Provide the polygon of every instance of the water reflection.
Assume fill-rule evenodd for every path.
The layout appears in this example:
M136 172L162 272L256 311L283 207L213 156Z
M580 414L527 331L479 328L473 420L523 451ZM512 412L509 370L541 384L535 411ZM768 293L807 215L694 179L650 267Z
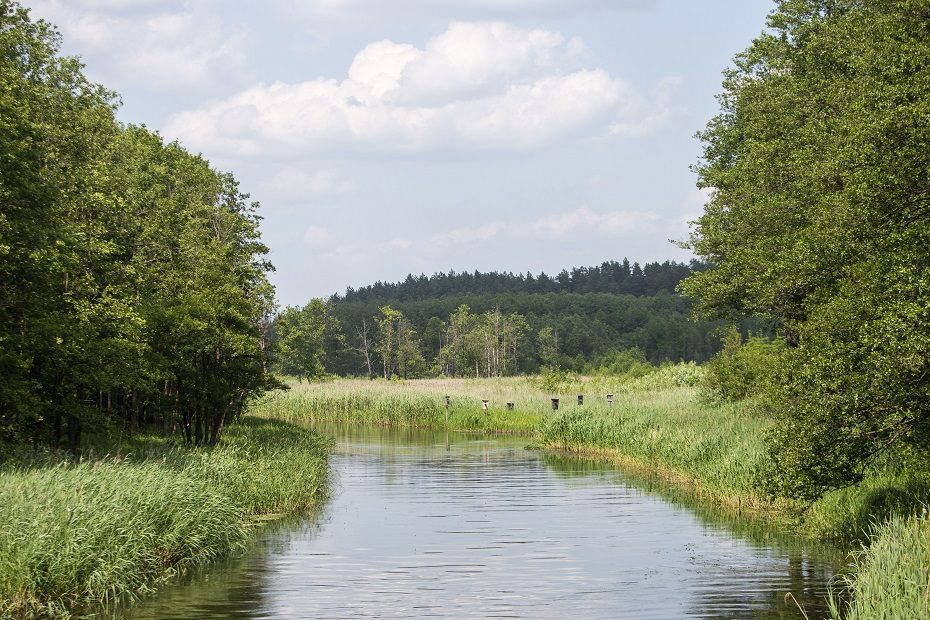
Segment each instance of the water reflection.
M648 480L636 480L607 465L525 450L525 438L480 436L421 431L327 427L338 442L334 499L318 520L269 532L252 552L187 584L173 587L129 613L132 618L380 618L385 617L658 618L802 618L796 606L784 603L785 592L792 592L814 618L824 615L823 602L836 558L759 527L734 529L727 518L681 501Z

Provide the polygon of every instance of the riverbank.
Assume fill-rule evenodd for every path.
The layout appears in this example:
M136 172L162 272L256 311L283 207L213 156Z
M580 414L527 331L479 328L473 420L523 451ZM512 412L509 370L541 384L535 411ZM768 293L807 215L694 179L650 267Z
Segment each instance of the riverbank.
M916 515L922 503L930 502L930 482L926 472L876 463L859 485L833 491L812 504L766 497L758 489L758 475L765 466L764 432L770 422L756 414L748 403L709 404L700 398L690 369L671 366L637 379L579 378L544 385L542 378L467 379L431 379L401 382L342 380L312 385L293 385L291 392L274 394L256 404L254 413L301 423L312 421L524 434L539 447L617 463L625 469L664 480L709 503L747 518L775 522L808 538L827 541L849 550L869 540L872 532L888 543L867 550L851 573L850 587L857 605L881 605L875 599L879 577L874 569L863 579L858 578L873 552L905 554L910 543L879 527L897 515ZM552 411L550 398L560 398L560 410ZM577 405L577 394L585 394L584 405ZM607 393L614 394L613 405L606 404ZM930 539L923 537L924 550L930 550ZM444 398L450 396L447 420ZM514 410L506 410L506 402L514 402ZM490 401L486 412L482 400ZM921 595L926 589L911 589Z
M54 454L30 455L0 469L0 617L67 617L80 610L138 598L191 568L242 549L261 521L315 509L327 496L328 457L332 441L308 430L280 421L246 416L228 428L217 448L189 449L159 436L102 442L96 452L107 456L87 455L77 464Z
M927 511L918 516L896 516L876 526L869 546L856 554L852 572L847 578L847 586L852 595L846 604L831 597L830 603L832 620L869 620L879 618L930 618L930 522Z
M758 478L767 461L763 436L770 421L756 414L748 403L712 404L700 399L693 365L666 366L642 378L572 377L557 381L540 377L514 377L490 379L426 379L406 381L343 379L317 384L291 384L291 390L268 395L253 406L252 414L301 424L319 422L525 434L536 446L616 462L625 468L659 477L679 486L709 502L745 515L784 522L806 536L849 546L866 539L873 523L898 513L911 514L930 499L930 480L920 473L877 465L860 485L834 491L812 504L767 497L759 491ZM559 410L551 409L552 397L560 400ZM586 398L581 406L576 403L579 393ZM613 404L608 404L606 394L613 394Z

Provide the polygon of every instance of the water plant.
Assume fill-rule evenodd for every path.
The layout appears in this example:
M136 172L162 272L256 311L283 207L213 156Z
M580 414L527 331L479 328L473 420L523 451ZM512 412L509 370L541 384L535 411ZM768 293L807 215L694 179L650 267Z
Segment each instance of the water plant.
M137 598L151 592L158 584L199 565L242 548L260 515L291 513L315 507L326 495L327 457L331 442L311 431L281 422L246 417L231 427L217 448L186 449L162 438L135 438L115 443L109 456L86 458L76 463L50 453L20 465L8 465L0 473L0 617L68 616L76 610Z
M930 523L926 508L920 516L897 516L874 526L870 545L857 553L850 573L846 578L849 599L845 604L835 592L830 598L831 616L836 620L868 620L916 618L930 618Z

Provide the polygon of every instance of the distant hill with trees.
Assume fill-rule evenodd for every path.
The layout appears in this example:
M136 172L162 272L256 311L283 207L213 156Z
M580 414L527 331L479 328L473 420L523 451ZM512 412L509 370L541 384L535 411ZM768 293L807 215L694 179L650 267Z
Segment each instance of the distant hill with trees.
M567 269L552 277L543 272L536 276L529 272L525 274L508 272L461 272L437 273L433 275L408 275L403 281L392 283L380 282L356 289L348 288L344 295L332 297L334 302L362 302L417 301L461 295L482 295L506 293L538 294L551 293L593 293L626 294L637 296L651 296L663 293L674 294L677 284L693 272L706 270L709 265L694 260L688 264L669 261L647 263L642 266L625 258L622 262L607 261L598 266Z
M287 319L278 351L297 352L299 333L306 342L317 342L316 371L344 375L418 376L431 375L503 375L535 372L545 367L587 372L610 365L618 353L632 351L637 359L654 363L669 361L706 361L719 350L718 322L691 320L691 301L675 292L679 281L708 267L703 263L654 262L643 265L627 260L605 262L598 266L566 269L554 276L497 272L451 272L407 277L396 283L377 282L327 299L322 315L318 300L312 301L313 313L287 308L279 315ZM293 374L294 361L290 356L278 365ZM308 368L303 374L312 378L314 371Z

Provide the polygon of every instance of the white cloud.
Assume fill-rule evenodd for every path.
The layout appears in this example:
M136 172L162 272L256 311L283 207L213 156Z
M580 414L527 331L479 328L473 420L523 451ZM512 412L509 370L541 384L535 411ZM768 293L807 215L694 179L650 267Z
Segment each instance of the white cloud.
M329 245L333 241L334 237L332 231L327 228L318 226L310 226L305 229L303 236L304 241L309 245L313 247L321 247Z
M628 83L600 68L582 69L576 65L583 55L581 43L550 31L521 29L499 22L455 23L421 48L387 41L372 43L357 54L344 80L320 79L297 83L260 84L230 97L171 117L165 132L209 153L290 157L339 152L418 152L457 149L511 150L532 149L573 140L648 131L658 125L667 102L640 97Z
M526 229L533 236L544 239L559 239L578 234L595 234L599 236L617 236L650 228L661 219L655 213L621 210L598 213L584 206L574 210L541 218L529 224Z
M431 242L433 245L443 247L443 246L486 242L498 236L498 234L505 230L507 226L504 222L492 222L476 227L463 227L444 233L437 234L432 237Z
M78 50L81 56L94 56L93 74L101 74L106 83L137 83L156 90L170 91L181 88L206 92L225 84L240 84L247 77L246 36L241 32L231 32L223 27L217 14L211 11L210 3L193 3L176 1L160 2L152 0L37 0L32 3L34 16L47 19L58 26L62 32L68 49Z
M410 248L413 246L413 242L411 240L402 238L394 238L386 242L385 246L389 249L402 251Z
M319 168L309 172L295 166L287 166L282 169L271 178L270 185L277 197L285 200L298 201L305 199L309 195L325 196L330 195L348 195L357 191L357 185L353 180L346 177L338 170L330 168Z
M434 235L431 240L432 245L440 247L454 245L483 243L494 240L559 240L571 238L576 240L593 237L620 237L634 233L652 230L670 223L654 213L637 211L617 210L600 213L583 206L572 210L546 216L530 221L495 221L472 227L463 227L447 232Z
M406 20L465 19L562 17L601 10L647 10L657 5L657 0L394 0L387 2L380 0L276 0L277 9L285 16L302 18L312 27L322 21L333 21L345 23L370 23L402 17Z

